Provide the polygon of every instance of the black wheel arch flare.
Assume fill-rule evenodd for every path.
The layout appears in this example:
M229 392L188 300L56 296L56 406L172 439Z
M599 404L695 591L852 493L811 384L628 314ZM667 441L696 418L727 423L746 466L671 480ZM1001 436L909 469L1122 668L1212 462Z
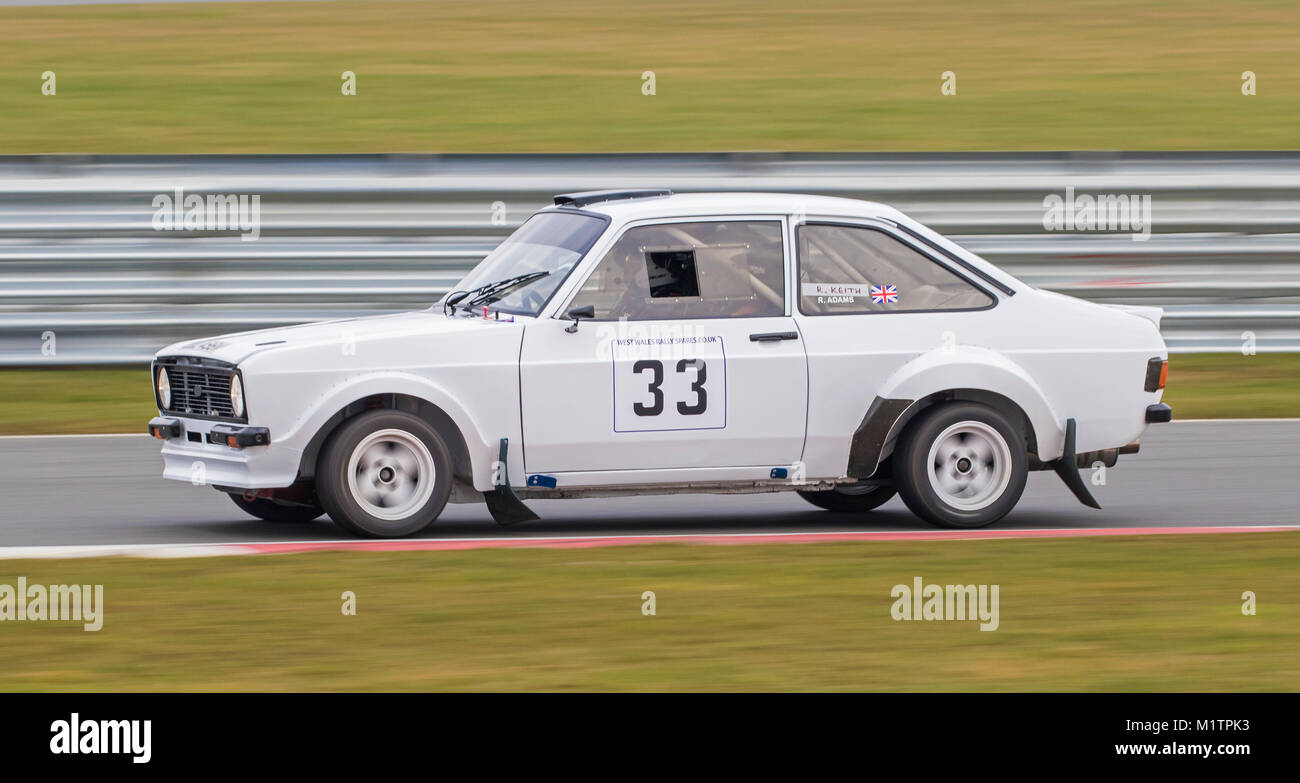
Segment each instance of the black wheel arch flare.
M852 478L864 479L873 477L879 469L885 449L892 440L896 439L908 422L923 410L950 400L961 400L986 404L1000 411L1012 421L1023 426L1026 452L1037 453L1036 438L1032 424L1024 412L1015 402L1001 394L977 389L951 389L932 394L918 400L898 398L875 397L853 435L845 475Z

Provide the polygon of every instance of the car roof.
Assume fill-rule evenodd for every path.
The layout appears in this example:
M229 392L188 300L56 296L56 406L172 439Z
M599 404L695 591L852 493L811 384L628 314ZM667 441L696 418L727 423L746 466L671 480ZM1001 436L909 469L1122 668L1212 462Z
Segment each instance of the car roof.
M709 193L685 193L639 198L618 198L586 204L581 207L584 211L606 215L618 222L651 218L683 217L719 215L780 214L803 214L848 217L897 219L903 217L897 209L879 203L854 199L789 193L713 192ZM547 209L565 209L553 206Z

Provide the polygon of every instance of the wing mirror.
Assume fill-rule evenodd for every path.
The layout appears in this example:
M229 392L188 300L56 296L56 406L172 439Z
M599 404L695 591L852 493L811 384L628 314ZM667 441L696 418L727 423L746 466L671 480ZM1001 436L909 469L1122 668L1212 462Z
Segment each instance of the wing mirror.
M570 308L567 312L567 317L573 319L574 323L564 330L568 333L576 333L578 330L578 325L581 319L593 319L595 316L595 310L594 305L586 305Z

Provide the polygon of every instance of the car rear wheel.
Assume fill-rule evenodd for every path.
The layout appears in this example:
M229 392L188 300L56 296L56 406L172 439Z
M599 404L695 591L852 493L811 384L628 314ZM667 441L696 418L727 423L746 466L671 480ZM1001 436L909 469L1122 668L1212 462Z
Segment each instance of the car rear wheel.
M312 521L325 513L324 509L318 506L290 505L281 504L265 498L245 499L241 494L229 493L231 498L237 506L249 514L265 521L280 523L303 523Z
M863 513L871 511L894 497L896 489L891 485L863 486L848 485L830 490L818 491L797 491L799 495L810 503L823 509L835 512L848 513Z
M894 453L895 479L900 495L910 510L919 517L939 526L961 528L978 528L992 524L1007 514L1019 500L1027 479L1027 457L1022 433L998 410L978 403L955 402L937 406L925 411L908 425Z
M428 527L442 511L450 494L452 478L452 462L449 451L442 438L430 424L409 413L384 409L367 412L345 423L332 435L319 457L316 476L317 492L324 507L336 524L352 534L371 537L400 537L415 534Z

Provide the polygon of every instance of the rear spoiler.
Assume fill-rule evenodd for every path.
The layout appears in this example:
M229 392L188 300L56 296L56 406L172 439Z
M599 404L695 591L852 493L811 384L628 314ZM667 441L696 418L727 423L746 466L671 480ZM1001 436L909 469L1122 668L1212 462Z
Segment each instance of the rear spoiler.
M1133 305L1115 304L1107 304L1106 306L1132 314L1144 318L1159 328L1161 319L1163 315L1163 309L1158 307Z

